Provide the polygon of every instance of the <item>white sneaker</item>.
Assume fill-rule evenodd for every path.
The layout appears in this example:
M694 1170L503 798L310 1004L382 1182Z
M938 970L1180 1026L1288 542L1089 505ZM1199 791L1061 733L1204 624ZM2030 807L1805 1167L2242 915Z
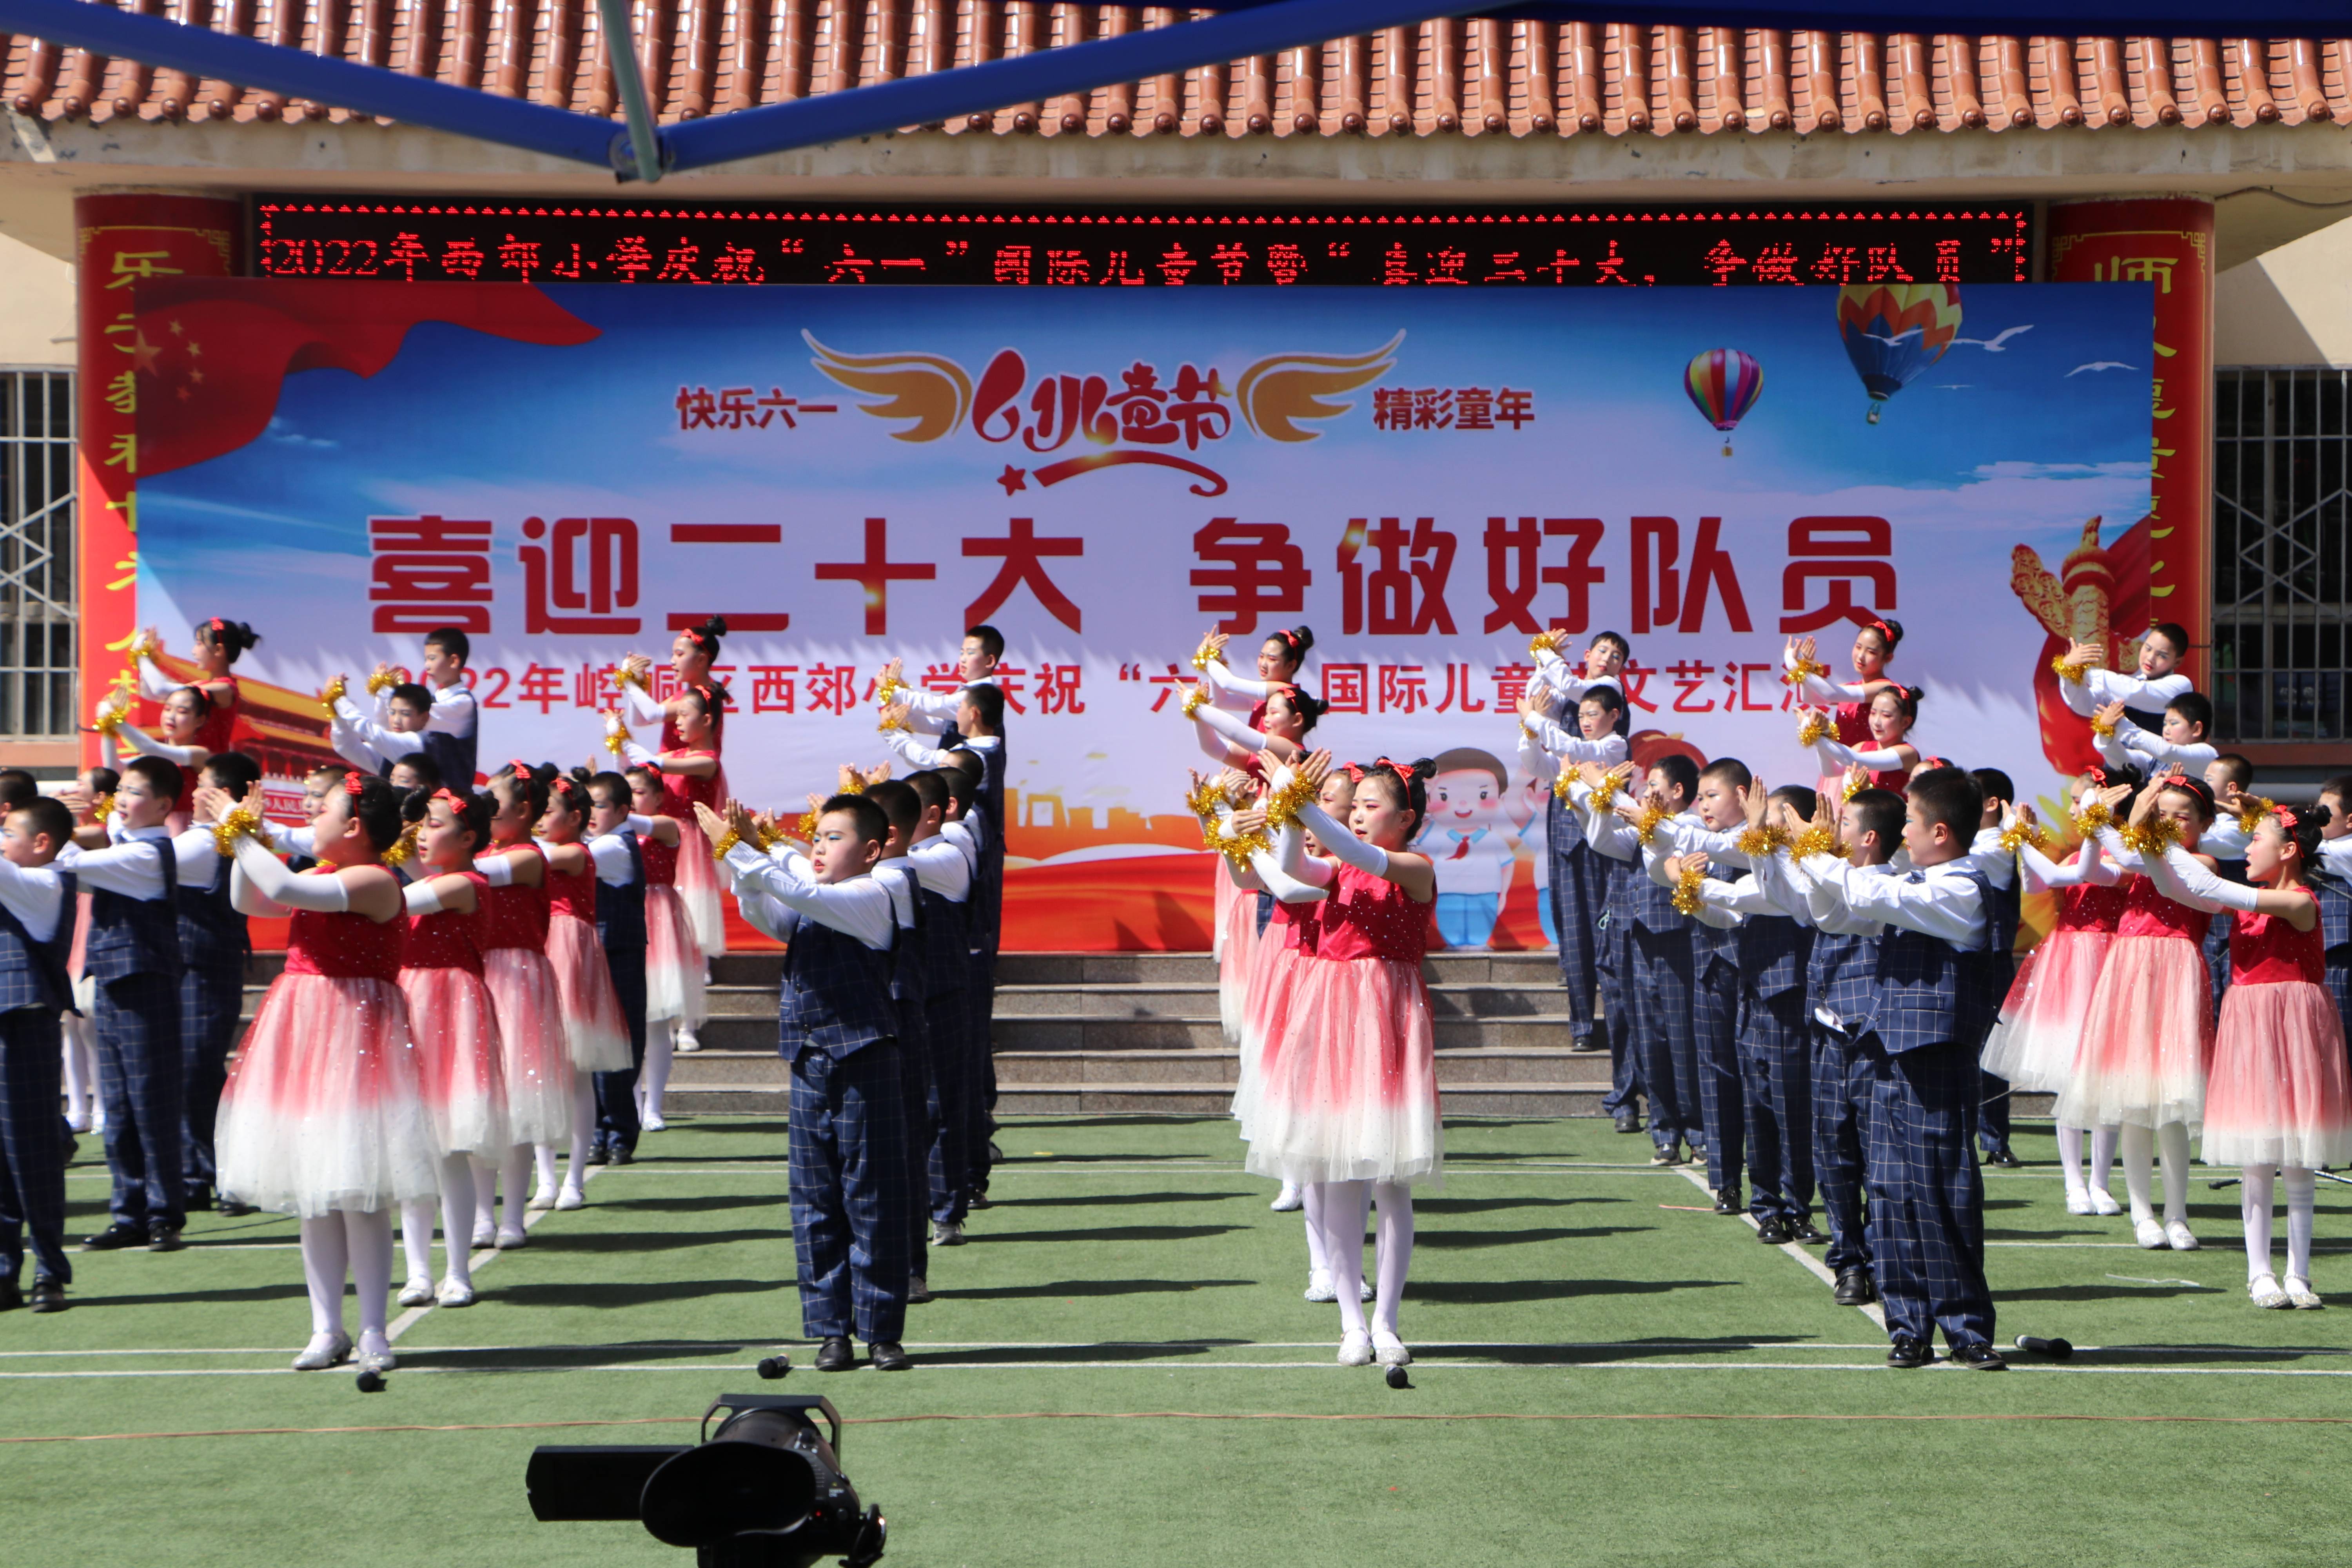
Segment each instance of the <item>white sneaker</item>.
M520 1248L527 1244L527 1233L520 1226L501 1226L495 1233L494 1247L500 1251Z
M2123 1212L2123 1205L2110 1194L2105 1187L2092 1187L2090 1193L2094 1212L2101 1216L2114 1216Z
M673 1047L674 1053L691 1053L698 1051L701 1047L694 1030L680 1028L674 1037Z
M364 1372L382 1373L395 1369L397 1363L387 1339L381 1332L369 1331L362 1333L355 1363Z
M87 1118L78 1121L68 1119L68 1124L69 1131L77 1136L90 1133L93 1130L90 1121Z
M2284 1294L2294 1308L2301 1310L2317 1310L2324 1308L2325 1302L2312 1289L2308 1280L2290 1274L2284 1279Z
M343 1361L352 1352L352 1343L347 1335L338 1330L328 1333L313 1334L304 1351L292 1361L292 1368L299 1371L325 1370Z
M405 1308L412 1308L425 1305L434 1300L434 1289L430 1280L425 1276L420 1275L409 1278L396 1298L398 1304Z
M483 1220L478 1222L472 1233L470 1246L472 1249L478 1250L492 1247L496 1238L496 1229L492 1221Z
M1312 1270L1303 1298L1309 1302L1325 1303L1336 1301L1337 1294L1333 1279L1328 1270Z
M2184 1220L2170 1220L2166 1223L2164 1230L2168 1244L2174 1250L2186 1251L2200 1249L2201 1245Z
M551 1205L558 1211L572 1211L584 1206L584 1194L581 1188L566 1184L560 1188Z
M1297 1184L1286 1180L1269 1207L1276 1212L1294 1212L1303 1207L1303 1201Z
M958 1247L967 1244L962 1225L959 1222L950 1221L936 1221L933 1226L929 1245L942 1247Z
M2248 1288L2251 1300L2256 1307L2267 1310L2281 1310L2289 1308L2292 1304L2289 1296L2273 1275L2267 1272L2251 1279Z
M530 1211L541 1211L556 1207L556 1192L554 1188L542 1186L536 1189L524 1206Z
M641 1129L646 1131L658 1131L667 1130L667 1121L658 1111L646 1111L641 1115Z
M1374 1331L1371 1341L1375 1358L1380 1364L1394 1366L1408 1365L1413 1361L1411 1353L1399 1336L1387 1331Z
M2088 1215L2095 1213L2092 1195L2087 1189L2074 1188L2067 1190L2066 1198L2066 1206L2068 1214L2077 1215Z
M2153 1217L2135 1221L2135 1238L2138 1247L2144 1249L2155 1250L2166 1248L2169 1244L2165 1226Z
M1338 1363L1344 1366L1362 1366L1371 1363L1373 1352L1370 1336L1362 1331L1349 1331L1344 1336L1337 1354Z
M444 1308L464 1308L476 1303L477 1294L470 1282L451 1279L444 1279L436 1295L437 1305Z

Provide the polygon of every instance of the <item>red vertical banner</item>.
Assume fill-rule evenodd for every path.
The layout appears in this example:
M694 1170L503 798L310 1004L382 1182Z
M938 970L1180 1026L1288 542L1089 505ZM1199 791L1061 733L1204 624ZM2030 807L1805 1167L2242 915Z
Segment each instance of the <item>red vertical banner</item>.
M137 402L156 391L152 370L163 345L142 341L132 299L140 283L159 277L235 277L241 269L243 208L236 199L121 192L77 196L79 663L84 710L123 663L123 653L137 632ZM96 762L95 736L85 739L84 764Z
M2213 206L2203 199L2166 198L2066 204L2053 208L2049 238L2050 279L2057 282L2147 282L2154 286L2151 510L2147 537L2148 619L2178 621L2189 628L2200 649L2188 663L2201 687L2210 678L2211 566L2212 303ZM2135 635L2140 628L2117 626L2119 634Z

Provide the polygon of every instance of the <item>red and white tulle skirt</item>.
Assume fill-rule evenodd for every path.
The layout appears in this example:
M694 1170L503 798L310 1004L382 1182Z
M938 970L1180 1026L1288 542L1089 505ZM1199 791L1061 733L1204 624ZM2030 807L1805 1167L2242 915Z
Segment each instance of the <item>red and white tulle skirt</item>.
M562 1004L562 1016L572 1068L581 1072L625 1070L634 1065L629 1031L603 949L591 924L559 909L551 915L547 955Z
M217 1184L223 1194L269 1210L312 1218L335 1211L378 1212L437 1193L440 1153L424 1101L405 1000L396 984L382 980L285 973L269 986L245 1037L221 1102L216 1124Z
M707 959L725 955L727 945L722 891L708 839L690 809L678 816L680 839L677 859L676 890L687 911L697 945Z
M1982 1069L2024 1091L2059 1093L2068 1085L2103 960L2115 934L2107 931L2060 930L2049 933L2020 967L1981 1056Z
M679 1019L688 1029L698 1029L708 1017L706 965L684 902L674 885L648 885L646 904L646 1016L649 1022Z
M502 1158L514 1141L509 1134L502 1056L493 1002L482 980L462 967L403 969L398 984L407 1002L417 1063L420 1093L434 1126L436 1144L444 1153L463 1152L494 1160Z
M1219 955L1219 996L1221 1023L1227 1044L1237 1046L1241 1041L1246 995L1255 967L1260 942L1256 921L1257 894L1253 889L1232 887L1222 915L1223 939Z
M2352 1158L2352 1086L2347 1086L2347 1049L2341 1021L2330 992L2323 985L2295 981L2272 984L2231 984L2223 998L2204 1107L2201 1157L2209 1165L2237 1166L2269 1164L2311 1168L2342 1164Z
M1281 929L1271 924L1255 947L1244 994L1238 1034L1238 1071L1232 1113L1241 1124L1241 1136L1246 1141L1252 1137L1268 1016L1276 994L1290 984L1292 973L1304 963Z
M2118 936L2111 942L2102 964L2070 1081L2060 1095L2054 1114L2062 1125L2090 1128L2126 1123L2152 1129L2178 1121L2194 1129L2200 1123L2213 1038L2209 975L2200 947L2184 937Z
M1334 960L1309 957L1297 960L1276 991L1268 1014L1247 1131L1252 1143L1244 1164L1255 1174L1306 1183L1356 1181L1442 1184L1443 1141L1432 1016L1419 964L1380 959Z
M492 1001L499 1028L509 1135L512 1144L558 1144L570 1137L575 1098L575 1079L562 1022L562 1004L553 971L542 952L525 948L498 948L484 952L485 986Z

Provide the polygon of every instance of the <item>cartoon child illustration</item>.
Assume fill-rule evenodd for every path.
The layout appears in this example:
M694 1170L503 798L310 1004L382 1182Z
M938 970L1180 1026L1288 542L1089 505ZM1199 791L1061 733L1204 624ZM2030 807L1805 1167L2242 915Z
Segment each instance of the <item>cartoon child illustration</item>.
M1494 756L1477 748L1454 748L1441 753L1427 788L1429 820L1415 845L1435 863L1437 890L1434 911L1441 937L1450 948L1482 948L1487 946L1518 855L1518 843L1511 830L1507 767Z
M1549 876L1549 824L1546 809L1551 788L1551 780L1532 773L1507 792L1505 810L1519 845L1532 860L1539 924L1546 942L1556 946L1559 939ZM1505 875L1505 888L1507 894L1508 874Z

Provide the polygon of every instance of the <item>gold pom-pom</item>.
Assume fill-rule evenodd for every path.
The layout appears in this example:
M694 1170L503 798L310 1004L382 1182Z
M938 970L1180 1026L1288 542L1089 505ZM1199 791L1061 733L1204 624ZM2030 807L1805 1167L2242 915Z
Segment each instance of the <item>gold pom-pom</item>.
M1623 763L1606 772L1599 784L1593 789L1593 809L1597 815L1606 815L1612 811L1615 796L1631 780L1633 770L1631 763Z
M1832 733L1832 723L1826 715L1817 710L1807 710L1798 733L1800 746L1811 747Z
M2113 821L2112 812L2106 804L2095 799L2080 808L2073 816L2073 823L2078 836L2086 837L2111 825Z
M884 715L877 728L878 733L887 733L896 731L905 731L908 729L905 715L893 711L894 704L884 708Z
M1529 646L1529 657L1538 657L1546 653L1559 655L1566 641L1566 634L1558 628L1549 628L1537 634L1531 640Z
M713 860L723 860L731 850L741 841L740 834L730 826L722 836L712 843L711 849Z
M1205 649L1196 650L1190 659L1194 669L1204 673L1211 660L1210 657Z
M2250 835L2254 832L2262 818L2275 812L2277 808L2274 802L2264 797L2243 796L2237 813L2241 832Z
M2051 835L2038 825L2019 821L2000 833L2000 841L2004 853L2015 855L2022 845L2028 845L2046 852L2052 844Z
M2120 830L2119 837L2124 845L2145 859L2159 858L2166 850L2181 840L2181 826L2170 817L2156 816L2142 824L2128 824Z
M417 839L423 825L420 821L406 824L394 844L386 848L380 857L381 862L387 867L397 868L406 863L415 854Z
M224 858L232 858L237 838L250 835L258 837L261 823L260 816L248 807L238 805L214 829L215 845L217 853ZM111 796L104 804L110 809Z
M877 706L886 709L896 704L900 695L909 689L904 681L894 676L883 679L878 684L877 697Z
M112 815L115 797L111 793L95 798L90 805L91 821L102 824Z
M329 717L335 716L335 705L345 698L347 691L347 679L343 674L337 674L320 692L319 700Z
M839 793L850 795L864 795L867 787L866 780L852 767L850 782Z
M772 851L775 846L785 841L787 837L780 826L771 823L755 824L757 847L763 854Z
M1826 678L1830 673L1828 665L1815 661L1801 658L1795 665L1787 669L1782 678L1783 684L1796 686L1810 677Z
M2094 717L2090 722L2090 727L2095 735L2104 739L2114 736L2116 731L2116 724L2102 718Z
M111 707L101 707L93 719L93 728L98 733L110 738L116 736L126 718L121 710Z
M646 682L643 677L626 665L614 667L611 679L615 690L624 690L634 685L645 689Z
M1645 847L1652 845L1657 827L1670 814L1661 803L1652 800L1643 805L1633 826L1640 843Z
M1570 799L1573 786L1580 777L1574 767L1565 765L1560 768L1552 784L1552 792L1557 799L1565 802Z
M1871 779L1865 774L1850 776L1846 779L1843 786L1842 798L1850 802L1862 792L1872 787Z
M1270 840L1264 831L1258 830L1244 834L1225 836L1220 847L1235 870L1244 868L1253 855L1270 849Z
M817 810L812 809L802 816L796 826L796 835L802 842L813 843L818 828L819 814Z
M2062 654L2051 659L2051 669L2063 680L2069 685L2079 686L2084 683L2087 666L2081 663L2069 663Z
M1295 822L1303 807L1316 796L1315 787L1304 777L1295 776L1279 787L1268 793L1265 800L1265 822L1268 830L1277 832Z
M1196 789L1188 793L1185 797L1186 807L1197 817L1211 820L1224 803L1224 795L1213 784L1203 784Z
M1705 879L1705 870L1697 867L1686 867L1680 872L1672 897L1673 907L1679 913L1687 917L1695 917L1703 906L1702 885Z
M1792 858L1801 860L1813 856L1827 855L1843 858L1833 830L1827 826L1818 824L1802 831L1790 847Z
M392 687L402 683L403 674L395 670L380 670L370 674L365 683L368 693L372 696L380 695Z
M606 713L605 718L606 731L603 742L610 754L617 756L623 753L629 737L628 732L616 713Z
M1750 858L1767 858L1790 842L1785 830L1776 826L1759 826L1746 828L1736 840L1738 850Z
M1182 716L1189 720L1193 718L1199 709L1210 701L1209 693L1201 686L1193 685L1186 692L1181 702Z

